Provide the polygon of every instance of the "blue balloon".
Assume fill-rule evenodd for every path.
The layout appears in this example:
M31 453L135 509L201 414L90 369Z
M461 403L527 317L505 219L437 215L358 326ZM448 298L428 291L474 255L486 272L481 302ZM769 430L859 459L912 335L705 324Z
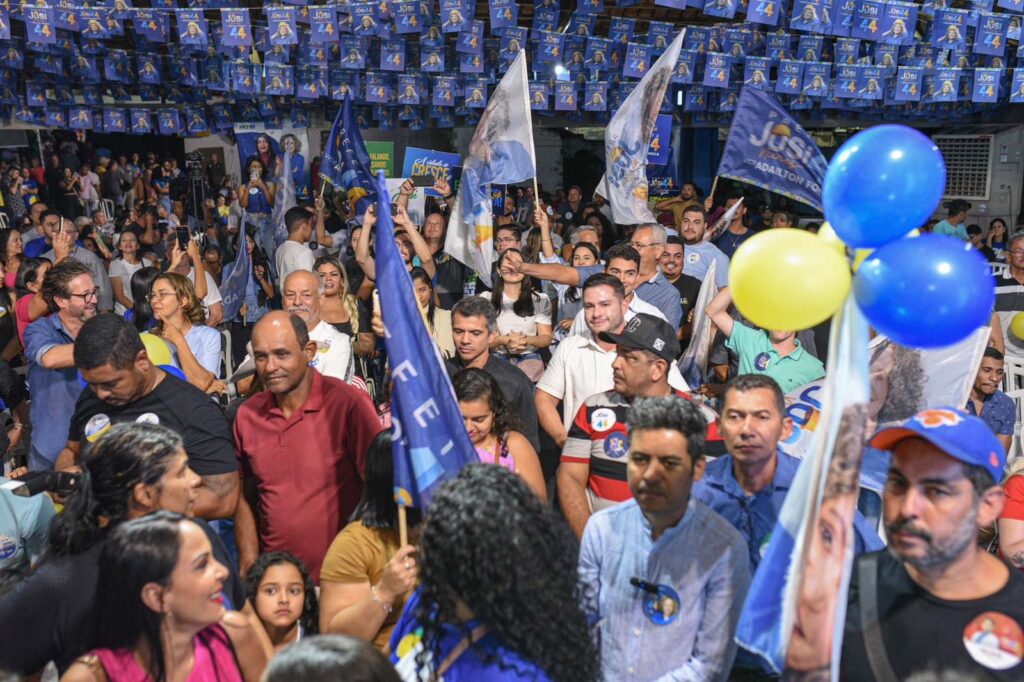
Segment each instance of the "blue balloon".
M867 319L876 329L901 345L918 348L935 348L951 345L964 339L980 327L989 323L995 299L995 281L983 256L964 242L954 237L927 234L890 243L873 252L859 267L853 285L856 300Z
M931 139L914 129L899 125L880 125L859 133L842 145L829 164L823 186L824 215L843 242L854 248L875 248L899 239L912 230L925 224L937 207L944 192L946 172L942 155Z

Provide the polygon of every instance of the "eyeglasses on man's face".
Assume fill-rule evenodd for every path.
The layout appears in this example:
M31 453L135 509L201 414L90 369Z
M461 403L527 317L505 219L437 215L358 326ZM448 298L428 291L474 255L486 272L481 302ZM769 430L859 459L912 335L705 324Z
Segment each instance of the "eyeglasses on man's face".
M85 302L89 301L90 299L94 300L98 299L99 287L96 287L92 289L82 293L68 293L66 296L69 298L81 298Z

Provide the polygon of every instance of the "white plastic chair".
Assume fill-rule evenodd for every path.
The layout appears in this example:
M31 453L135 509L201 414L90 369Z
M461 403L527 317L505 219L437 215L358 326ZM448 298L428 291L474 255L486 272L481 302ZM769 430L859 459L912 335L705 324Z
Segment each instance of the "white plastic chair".
M1024 357L1009 355L1004 356L1004 368L1003 391L1009 394L1010 392L1024 389Z
M106 216L108 221L113 221L115 216L115 205L112 199L103 199L101 203L102 208Z
M222 337L221 350L221 359L225 372L223 375L225 379L229 378L233 374L232 351L232 340L230 330L226 327L218 329Z

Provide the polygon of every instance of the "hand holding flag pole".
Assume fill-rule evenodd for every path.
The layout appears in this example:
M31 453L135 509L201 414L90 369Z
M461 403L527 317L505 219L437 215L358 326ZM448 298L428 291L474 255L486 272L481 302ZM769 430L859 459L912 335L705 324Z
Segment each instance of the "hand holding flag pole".
M398 509L400 539L403 546L407 543L407 523L404 507L414 506L425 510L434 491L443 481L456 476L464 465L479 459L466 431L460 410L442 358L427 328L414 293L412 281L393 239L394 224L390 211L390 199L383 171L378 171L375 188L378 237L377 241L376 268L385 344L391 366L391 391L393 428L394 494Z

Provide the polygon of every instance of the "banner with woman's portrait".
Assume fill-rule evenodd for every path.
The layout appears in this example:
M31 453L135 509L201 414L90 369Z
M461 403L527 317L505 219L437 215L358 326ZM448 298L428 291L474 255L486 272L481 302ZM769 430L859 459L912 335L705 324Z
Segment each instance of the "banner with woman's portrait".
M311 187L310 162L312 158L319 155L319 150L310 150L306 129L297 129L286 126L272 130L261 124L237 123L234 127L240 163L244 175L250 159L257 156L265 170L265 175L280 188L284 187L285 161L286 154L290 154L289 161L290 170L289 177L298 201L311 199Z

